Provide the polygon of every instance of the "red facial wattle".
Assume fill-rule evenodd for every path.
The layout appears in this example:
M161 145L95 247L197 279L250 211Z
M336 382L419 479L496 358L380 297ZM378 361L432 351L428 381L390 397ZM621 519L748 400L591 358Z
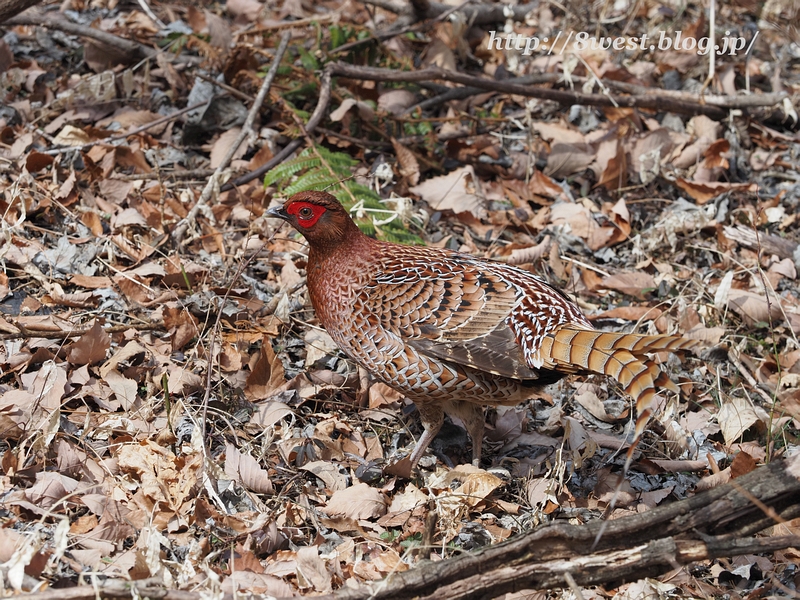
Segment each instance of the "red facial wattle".
M297 201L290 204L286 209L287 213L296 217L298 225L304 228L309 228L315 225L323 214L326 212L326 208L309 202L301 201Z

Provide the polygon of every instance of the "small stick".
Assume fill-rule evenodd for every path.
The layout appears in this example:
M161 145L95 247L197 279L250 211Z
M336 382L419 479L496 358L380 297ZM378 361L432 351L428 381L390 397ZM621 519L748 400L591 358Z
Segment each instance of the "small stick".
M84 152L92 147L96 145L108 143L126 138L137 134L159 125L173 120L187 113L207 105L212 101L220 97L220 94L208 100L191 105L138 127L130 131L87 143L79 147L71 146L59 146L42 152L42 154L54 155L73 150Z
M228 150L222 161L208 181L200 197L184 219L177 224L173 236L173 240L180 244L187 230L196 218L198 213L202 212L207 215L212 222L214 218L208 207L208 203L214 190L219 190L219 177L228 166L239 147L252 132L253 125L262 105L266 98L272 82L277 74L280 63L291 38L291 32L285 32L276 51L274 60L264 80L240 133Z

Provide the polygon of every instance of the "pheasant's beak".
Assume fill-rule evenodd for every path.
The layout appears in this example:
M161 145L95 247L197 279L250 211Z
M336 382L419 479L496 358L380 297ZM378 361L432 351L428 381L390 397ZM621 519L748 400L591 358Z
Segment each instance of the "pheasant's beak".
M285 211L283 206L276 206L269 208L266 212L268 216L284 220L288 220L289 216Z

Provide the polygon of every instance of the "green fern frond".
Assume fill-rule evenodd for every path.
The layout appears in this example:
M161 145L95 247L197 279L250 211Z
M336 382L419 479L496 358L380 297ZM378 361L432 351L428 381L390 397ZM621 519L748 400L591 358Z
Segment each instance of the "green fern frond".
M321 170L311 170L298 178L295 182L285 187L282 191L286 196L290 196L296 193L305 191L318 190L322 191L337 185L340 180L337 176Z
M268 186L272 185L281 180L288 180L294 174L303 170L320 166L321 162L316 156L305 156L301 155L276 167L268 172L265 176L264 185Z

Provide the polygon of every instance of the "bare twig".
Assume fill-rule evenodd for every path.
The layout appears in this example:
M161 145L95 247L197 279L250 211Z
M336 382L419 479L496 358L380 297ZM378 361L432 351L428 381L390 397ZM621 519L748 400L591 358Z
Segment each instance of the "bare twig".
M201 211L213 221L213 215L208 208L208 203L212 196L214 190L219 190L219 179L223 172L228 166L239 147L251 133L255 120L266 97L273 80L277 74L280 63L291 38L291 32L285 32L282 36L280 43L276 50L274 60L264 80L240 133L231 145L222 161L208 181L200 197L184 219L176 225L172 238L178 243L182 243L185 233Z
M461 88L451 88L444 92L408 108L403 114L410 114L417 110L427 110L444 103L453 100L461 100L482 93L486 93L485 89L470 87L463 87ZM542 74L530 75L508 80L511 83L522 85L531 85L557 82L560 76L558 73L546 73Z
M250 95L242 92L234 87L226 84L226 83L218 81L215 78L198 71L193 75L216 86L224 90L233 96L245 102L253 102L254 98Z
M21 330L16 334L6 334L0 335L0 340L17 339L23 338L30 339L34 338L45 339L53 339L62 340L72 338L79 337L90 331L90 329L84 329L68 331L61 331L43 330L27 328L21 323L17 321L12 321L11 324ZM148 331L164 328L164 323L160 321L154 322L116 325L102 328L107 334L120 333L131 330L144 331Z
M87 143L81 146L59 146L43 151L42 154L55 155L69 151L77 151L84 152L97 145L111 143L145 131L162 124L176 119L184 114L205 106L215 99L221 96L217 95L208 100L190 105L184 108L140 126L132 130Z
M289 143L284 149L277 154L269 161L257 169L223 185L220 191L226 191L247 183L260 177L267 172L284 161L303 145L305 142L304 138L298 138ZM317 105L305 127L307 133L311 134L320 123L324 115L331 97L331 87L332 83L331 74L326 71L322 74L319 97Z
M757 393L770 405L774 404L774 399L762 389L751 373L747 370L735 354L731 350L728 353L728 359L737 369L742 376L748 383L756 393Z
M177 180L204 179L214 174L214 169L202 168L198 169L171 171L162 171L158 173L153 172L149 173L127 174L111 174L108 179L115 179L125 181L137 181L142 180L147 181L151 180L170 179Z

